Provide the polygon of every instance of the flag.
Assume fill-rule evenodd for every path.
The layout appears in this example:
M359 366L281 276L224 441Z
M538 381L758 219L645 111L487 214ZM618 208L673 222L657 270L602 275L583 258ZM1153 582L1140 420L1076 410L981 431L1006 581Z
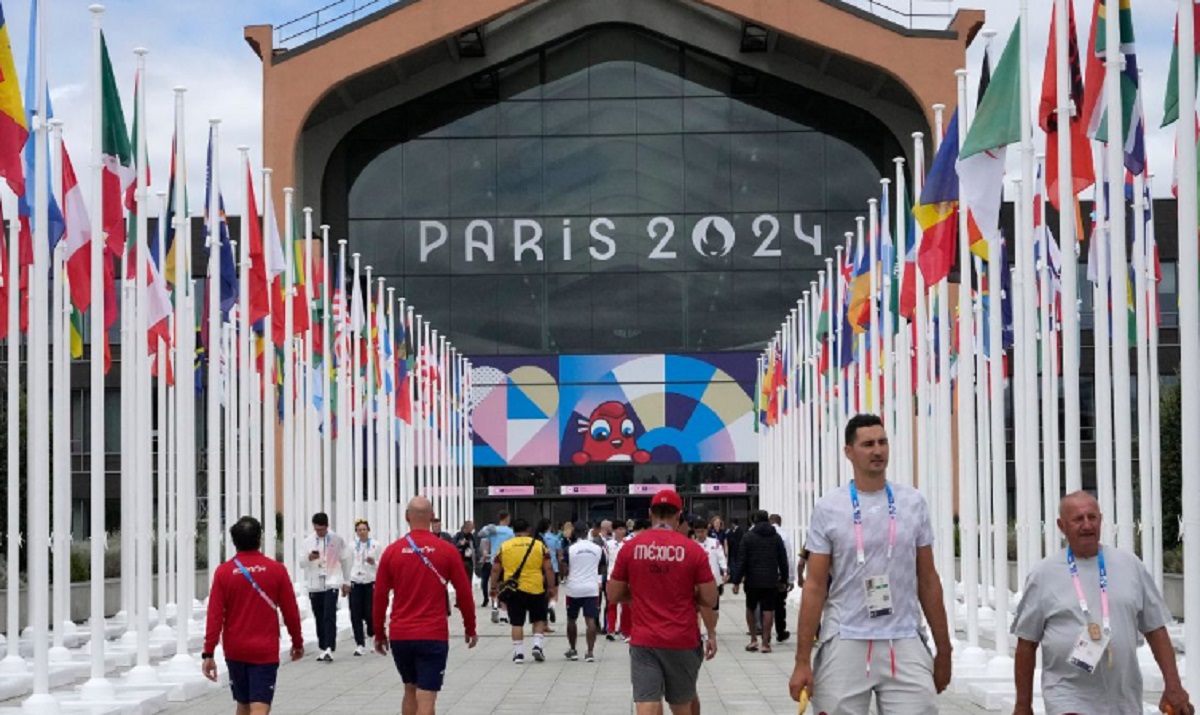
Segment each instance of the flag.
M1167 82L1166 93L1164 99L1164 116L1160 127L1166 127L1179 119L1179 71L1178 18L1175 28ZM1200 69L1200 34L1193 32L1196 66ZM1193 3L1193 28L1200 24L1200 5Z
M176 236L175 221L176 212L180 210L176 205L176 181L185 181L184 167L179 167L177 177L177 137L173 136L172 140L167 203L167 208L163 220L166 228L163 248L164 256L159 256L159 249L156 241L150 241L149 252L154 262L165 279L169 284L174 285L176 281L175 270L175 240ZM187 217L187 209L186 205L182 208L183 216Z
M333 334L334 348L333 352L334 364L340 366L349 365L350 361L347 330L349 317L346 312L344 281L342 271L335 271L331 310L331 317L333 321ZM402 324L399 329L402 337L404 332Z
M8 251L7 244L9 236L7 231L0 229L0 338L9 339L8 307L10 298L13 294L9 287L10 276L9 271ZM3 227L3 217L0 215L0 227Z
M871 299L870 290L870 280L871 260L870 251L864 249L861 235L856 242L856 249L850 285L850 292L848 304L848 321L854 333L863 333L869 324L869 312Z
M102 200L104 240L112 255L120 255L126 242L125 205L126 194L134 183L136 178L131 146L116 80L113 71L104 36L101 33L102 134Z
M91 274L91 253L90 249L91 229L87 211L68 150L64 142L61 151L62 185L61 189L66 212L65 263L72 303L77 310L86 311L90 307L92 279Z
M955 166L959 152L959 115L957 109L950 121L925 182L917 205L912 211L923 232L917 259L918 264L927 286L932 286L948 276L954 261L958 222L959 181Z
M249 283L247 287L249 294L249 324L256 324L270 313L270 303L262 233L254 190L253 172L248 169L246 178L247 204L247 215L242 218L248 222L248 234L249 238L248 257L250 264L247 271Z
M966 137L957 165L963 186L964 195L986 244L994 245L999 238L999 214L1002 195L1006 146L1020 141L1019 81L1020 57L1020 22L1013 29Z
M22 104L21 92L13 54L2 6L0 6L0 176L4 177L11 191L20 196L25 192L24 164L22 158L22 151L29 134L26 114Z
M1079 55L1073 3L1068 3L1068 75L1069 99L1076 110L1069 120L1069 130L1071 147L1071 191L1074 196L1093 184L1095 179L1092 163L1092 154L1081 112L1084 101L1084 87ZM1058 115L1056 29L1056 8L1052 12L1051 28L1045 61L1041 97L1039 105L1039 125L1046 134L1046 180L1049 201L1057 209L1062 210L1059 203Z
M228 322L230 309L237 303L239 296L239 279L222 195L218 194L218 217L209 216L210 211L213 179L213 163L212 130L210 127L207 152L204 212L205 250L207 256L217 242L219 252L220 288L219 303L223 320ZM215 222L217 241L213 240Z
M998 288L1000 296L1002 352L1013 345L1013 324L1011 278L1011 269L1008 262L1006 243L1002 236L999 242L1000 249L999 268L999 281L992 276L989 268L983 290L982 302L984 321L983 340L984 354L988 357L992 357L990 337L990 330L986 326L990 325L990 313L994 305L993 289Z
M916 288L918 243L916 225L911 198L906 191L904 196L899 199L903 201L903 209L900 220L907 221L905 236L904 259L901 269L902 277L898 300L900 316L910 320L914 317L916 302Z
M1145 149L1142 128L1144 124L1137 59L1134 47L1134 36L1130 0L1121 0L1119 14L1120 51L1125 57L1119 80L1122 114L1124 165L1132 174L1139 175L1145 170ZM1105 6L1100 6L1095 37L1095 53L1100 59L1107 55L1106 25L1108 20ZM1107 116L1103 107L1096 108L1101 114L1094 136L1097 141L1106 143L1108 139Z
M1104 111L1104 104L1106 69L1103 58L1103 53L1098 51L1098 32L1102 26L1102 14L1104 10L1105 0L1094 0L1090 32L1084 72L1084 96L1080 118L1081 123L1085 126L1089 137L1095 137Z

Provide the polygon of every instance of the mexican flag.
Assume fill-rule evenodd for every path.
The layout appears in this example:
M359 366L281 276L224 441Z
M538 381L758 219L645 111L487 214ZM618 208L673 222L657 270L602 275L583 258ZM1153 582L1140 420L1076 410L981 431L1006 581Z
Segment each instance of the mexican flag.
M101 36L102 128L102 161L103 165L102 190L103 224L106 245L113 255L121 255L126 243L125 203L126 193L134 183L136 176L131 145L115 77L103 35Z

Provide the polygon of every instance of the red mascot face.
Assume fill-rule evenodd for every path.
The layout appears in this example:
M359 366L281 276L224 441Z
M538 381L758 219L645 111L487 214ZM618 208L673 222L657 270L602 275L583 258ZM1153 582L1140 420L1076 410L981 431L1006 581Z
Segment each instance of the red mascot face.
M579 465L594 462L613 462L630 461L641 464L648 463L651 454L638 448L634 437L635 429L634 422L629 416L625 405L614 400L599 405L587 420L579 420L578 431L584 435L583 449L572 456L572 462Z

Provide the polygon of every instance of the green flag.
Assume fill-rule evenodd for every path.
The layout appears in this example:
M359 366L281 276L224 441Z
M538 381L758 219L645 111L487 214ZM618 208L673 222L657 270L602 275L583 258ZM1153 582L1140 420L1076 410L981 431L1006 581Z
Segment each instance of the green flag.
M1020 21L1014 26L983 99L980 103L959 155L959 163L974 155L1019 142L1021 138L1020 95Z

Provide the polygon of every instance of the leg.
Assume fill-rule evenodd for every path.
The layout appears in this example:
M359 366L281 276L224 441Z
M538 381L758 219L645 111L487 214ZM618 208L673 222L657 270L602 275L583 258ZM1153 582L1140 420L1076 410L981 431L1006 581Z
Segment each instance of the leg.
M437 696L438 692L419 689L416 692L416 715L435 715L435 709Z
M747 647L757 648L756 622L755 615L755 610L748 605L745 611L747 624L750 634L750 642Z
M590 653L594 652L594 647L597 636L597 623L595 618L585 618L586 628L586 636L587 652Z
M365 622L366 633L367 637L373 639L374 635L373 617L372 612L374 589L374 582L363 585L363 618Z
M402 703L402 715L416 715L417 711L417 688L415 683L404 683L404 693Z
M269 715L271 708L271 704L256 702L249 705L249 715Z
M937 712L937 703L932 674L932 656L918 637L894 641L890 644L884 641L876 641L872 658L872 670L879 669L883 675L876 689L877 711L883 715L932 715ZM891 672L892 652L889 647L894 651L896 672L893 678Z
M774 617L774 621L777 641L783 641L790 635L787 630L787 593L783 592L778 595L775 606Z
M316 633L318 640L318 648L323 650L325 646L323 636L324 592L310 592L309 595L310 604L313 615Z
M337 589L330 589L325 592L323 620L325 628L325 636L326 647L332 650L336 650L336 620L338 593Z
M351 587L349 598L351 621L354 639L357 646L365 646L363 623L365 618L364 606L363 602L364 598L364 584L354 583Z
M638 702L636 705L636 715L663 715L663 709L661 701L657 703L647 702Z
M237 703L235 707L235 711L236 715L251 715L251 705L248 703Z
M762 632L763 648L764 652L769 652L773 625L774 613L773 608L769 608L764 604L762 608Z
M577 619L570 619L567 624L567 637L569 649L573 651L576 650L577 638ZM591 629L591 627L589 623L589 633Z
M606 605L605 616L605 633L611 636L617 632L617 622L618 604L608 600Z

